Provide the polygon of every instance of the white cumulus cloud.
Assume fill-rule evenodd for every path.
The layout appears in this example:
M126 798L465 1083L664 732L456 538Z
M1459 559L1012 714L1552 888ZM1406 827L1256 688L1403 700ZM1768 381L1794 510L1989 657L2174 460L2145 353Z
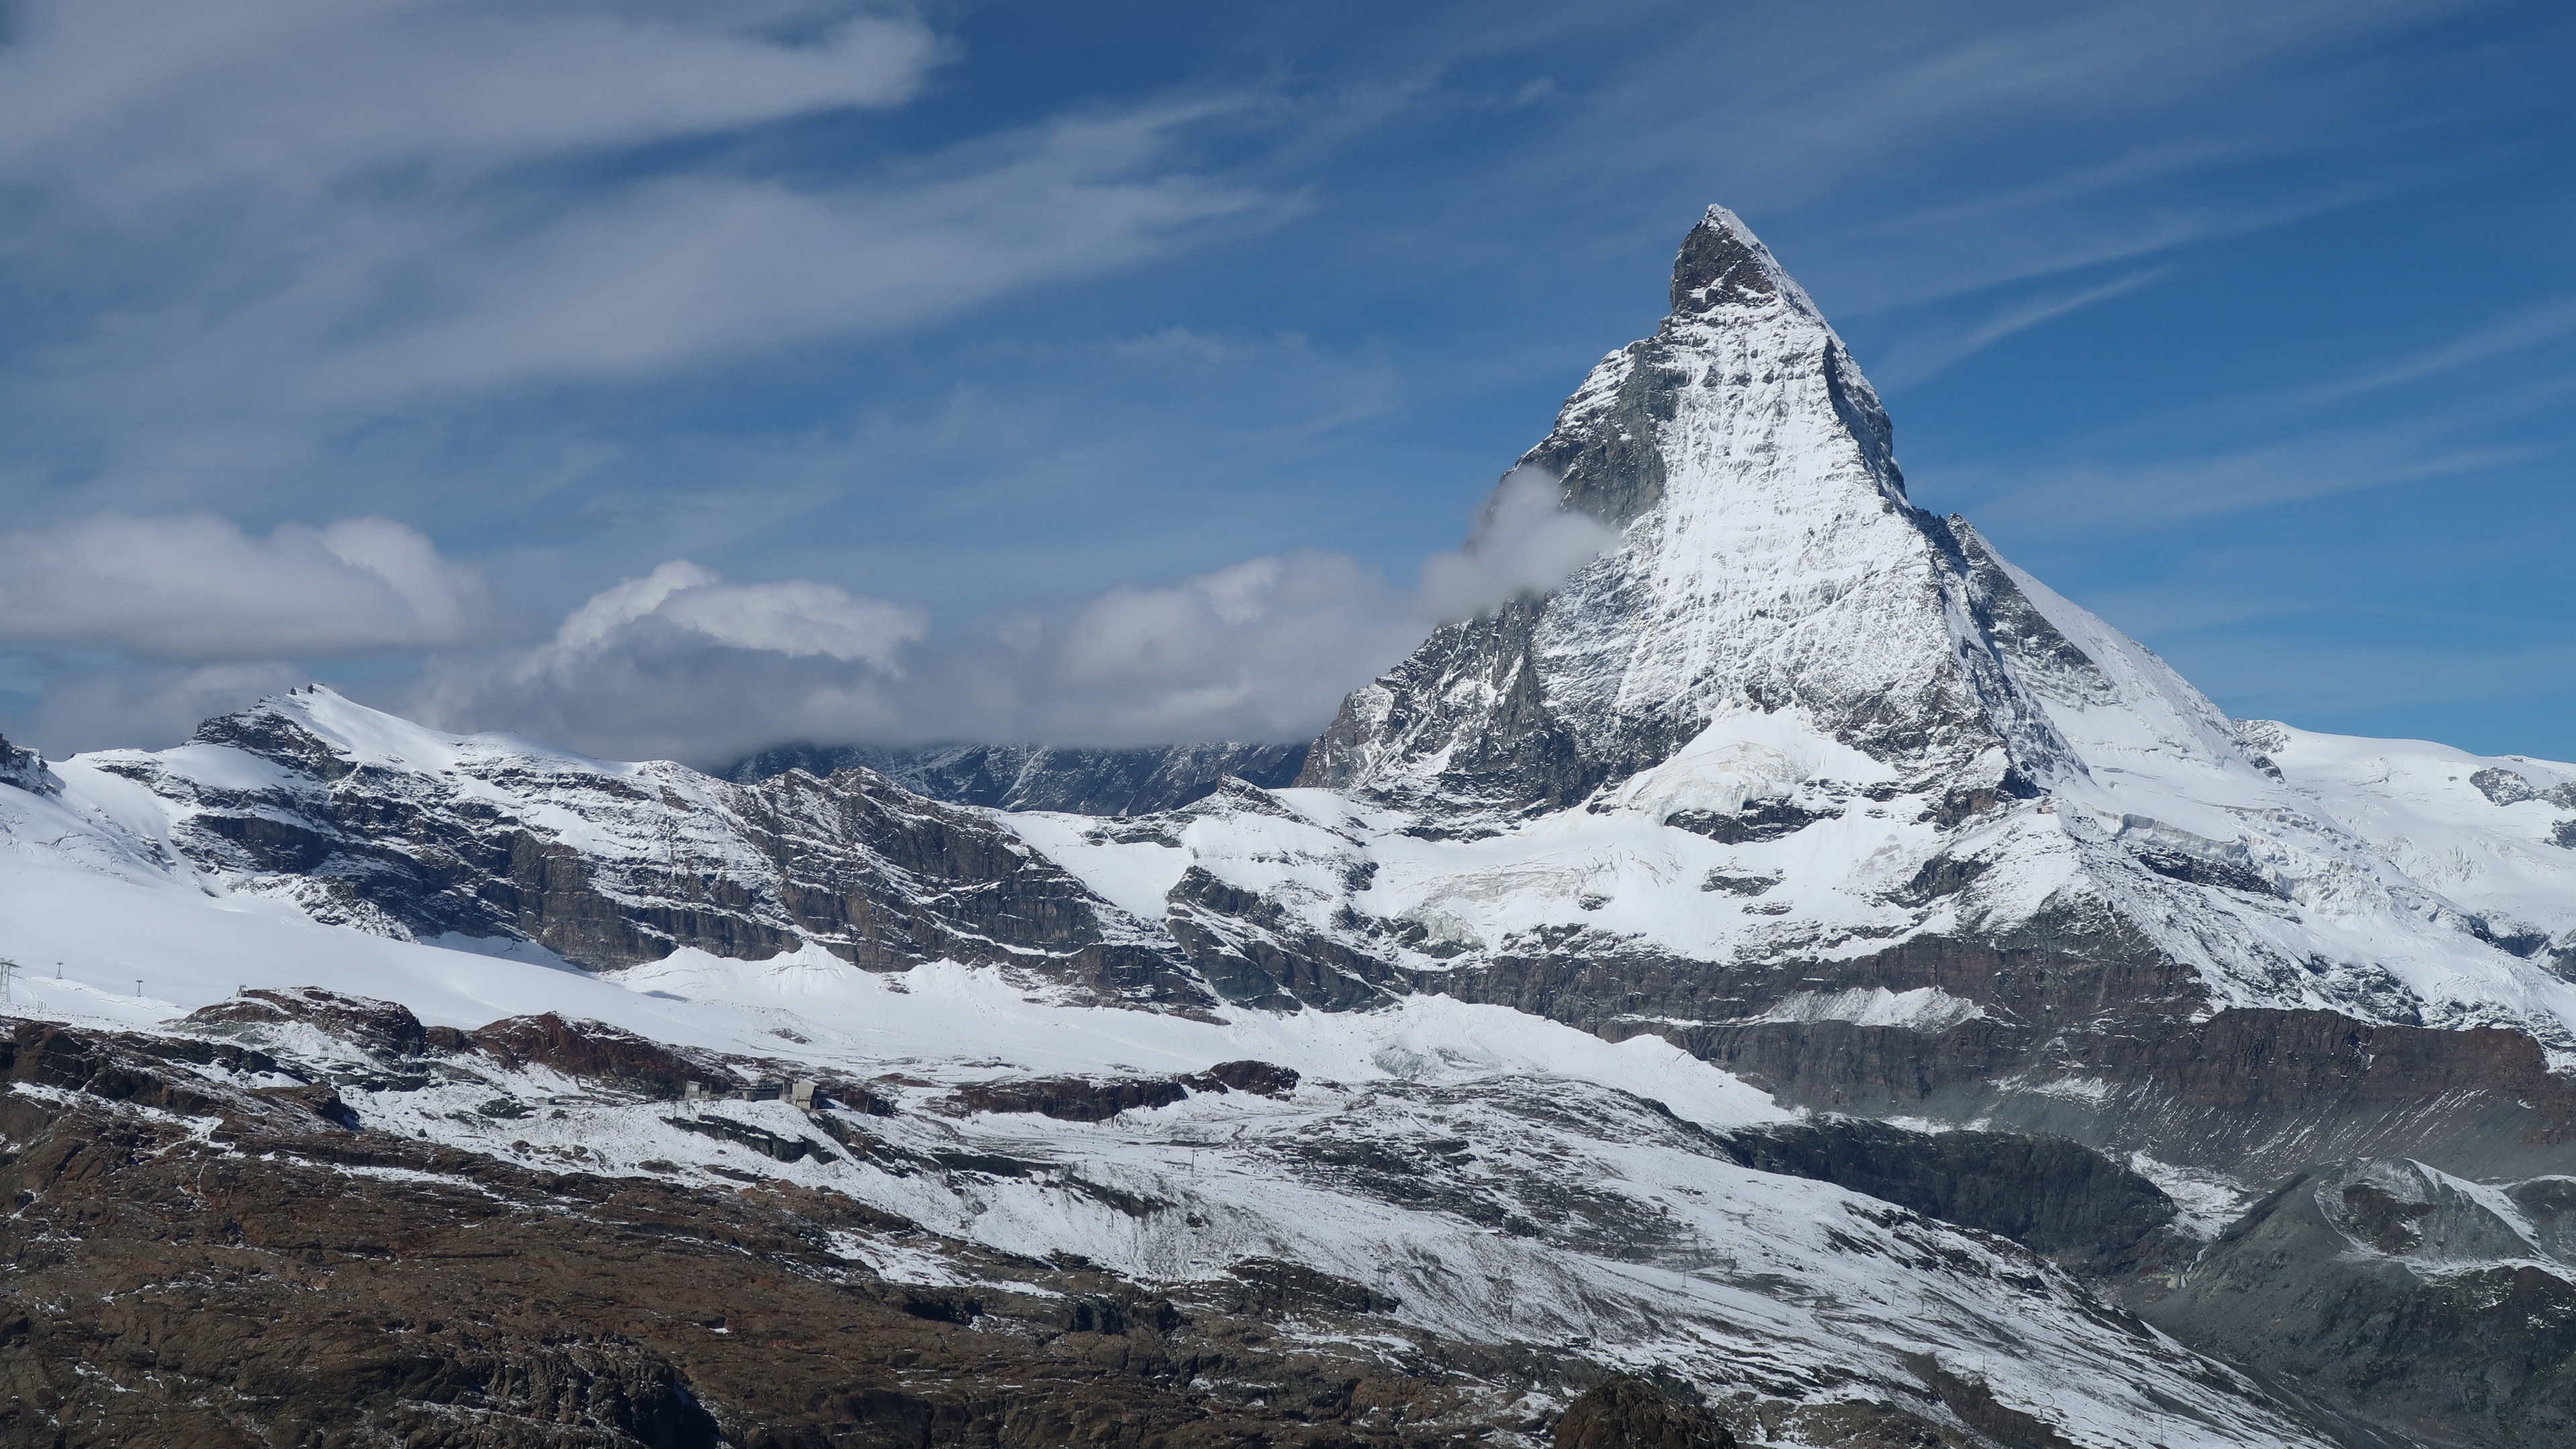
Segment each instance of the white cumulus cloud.
M928 627L927 615L917 609L853 595L834 585L805 580L746 585L727 584L715 573L685 560L673 560L641 578L627 580L594 596L564 620L550 648L537 654L525 668L539 670L614 647L621 633L647 620L658 620L705 637L714 644L793 657L815 655L891 669L902 646L922 638Z
M259 537L213 515L129 516L103 513L39 529L0 534L0 639L23 644L111 648L153 660L190 661L328 657L459 644L486 612L486 589L479 571L443 558L428 538L407 526L380 518L345 519L316 527L288 522Z
M1437 626L1552 587L1617 541L1615 529L1559 509L1557 479L1527 467L1507 477L1486 505L1466 547L1428 559L1410 592L1346 555L1318 550L1258 557L1171 582L1123 585L1058 608L1026 609L934 634L921 612L807 579L736 585L695 564L677 560L603 590L568 614L550 642L510 657L458 657L440 665L414 707L450 728L516 730L614 758L669 756L709 766L784 740L887 743L975 740L1113 746L1205 740L1291 740L1315 734L1350 690L1399 660Z

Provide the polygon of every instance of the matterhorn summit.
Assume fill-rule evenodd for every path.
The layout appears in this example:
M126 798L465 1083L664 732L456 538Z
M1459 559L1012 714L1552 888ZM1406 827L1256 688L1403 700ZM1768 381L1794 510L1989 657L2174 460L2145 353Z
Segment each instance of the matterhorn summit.
M1560 583L1449 626L1348 700L1311 749L1278 742L1104 752L1007 745L782 747L721 777L419 727L315 686L206 722L185 746L44 760L0 744L1 1185L24 1314L0 1313L20 1375L0 1424L31 1441L190 1430L210 1442L1019 1444L2020 1446L2557 1445L2576 1415L2576 765L2233 720L2153 654L1907 497L1886 410L1817 306L1736 216L1713 206L1682 242L1661 326L1597 364L1510 476L1542 479L1607 545Z
M1908 783L1992 794L2063 774L2068 754L2005 664L1960 538L1908 502L1885 411L1843 344L1806 295L1734 214L1715 206L1684 242L1670 287L1674 311L1654 336L1604 358L1565 406L1552 433L1522 460L1561 477L1563 505L1621 529L1620 543L1552 593L1440 632L1380 683L1353 696L1310 760L1303 783L1441 808L1546 809L1581 803L1682 753L1722 751L1730 720L1760 717L1864 753Z

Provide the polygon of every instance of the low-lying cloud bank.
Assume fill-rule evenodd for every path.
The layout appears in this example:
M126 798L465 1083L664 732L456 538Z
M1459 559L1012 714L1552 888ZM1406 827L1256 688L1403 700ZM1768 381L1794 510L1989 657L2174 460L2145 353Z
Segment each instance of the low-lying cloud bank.
M45 602L12 620L13 638L112 647L137 660L57 679L19 731L53 753L109 743L166 743L196 719L297 682L298 671L275 660L425 650L426 664L395 684L346 686L359 696L448 729L514 731L608 758L675 758L710 766L782 740L901 744L962 739L1118 746L1208 739L1293 740L1316 733L1348 692L1404 656L1432 629L1552 586L1617 541L1614 529L1557 509L1557 479L1525 468L1504 479L1463 548L1429 557L1409 590L1343 554L1314 551L1259 557L1171 583L1120 586L1074 605L1018 610L936 633L924 611L808 579L739 584L680 559L596 593L535 646L505 647L470 637L487 612L482 578L398 526L371 519L250 537L217 520L91 520L46 534L0 537L0 557L41 566L4 584ZM47 552L63 539L94 545Z

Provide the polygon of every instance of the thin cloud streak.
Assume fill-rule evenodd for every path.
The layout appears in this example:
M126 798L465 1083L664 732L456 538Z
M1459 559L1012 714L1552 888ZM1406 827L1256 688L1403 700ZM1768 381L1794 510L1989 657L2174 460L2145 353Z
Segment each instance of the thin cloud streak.
M2105 528L2151 529L2293 503L2307 502L2361 489L2482 472L2527 460L2545 451L2533 445L2430 449L2414 429L2319 434L2208 457L2123 465L2092 464L2052 470L2043 478L1972 491L1984 495L1974 511L2032 537L2063 537ZM1963 480L1951 479L1943 485L1957 489Z
M1898 346L1888 358L1870 371L1882 391L1896 392L1927 380L2004 339L2095 304L2159 282L2174 272L2171 266L2149 268L2073 294L2032 298L2004 309L1976 327L1958 336L1914 347Z
M2333 402L2404 383L2420 380L2470 364L2529 348L2576 333L2576 298L2562 298L2534 306L2513 317L2355 379L2301 393L2296 401L2313 405Z
M114 214L227 185L307 193L355 176L428 165L450 180L561 153L630 147L822 110L896 106L914 97L943 49L920 20L887 14L830 18L831 6L736 6L730 23L626 14L607 4L539 3L501 9L410 0L237 0L216 8L184 0L38 0L14 8L11 43L0 51L0 176L76 186L86 201ZM782 43L759 30L791 19L825 22L810 42Z

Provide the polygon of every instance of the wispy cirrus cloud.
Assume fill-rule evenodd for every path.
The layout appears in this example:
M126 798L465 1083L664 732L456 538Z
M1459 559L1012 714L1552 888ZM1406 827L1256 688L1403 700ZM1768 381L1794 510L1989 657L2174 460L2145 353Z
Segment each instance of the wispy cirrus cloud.
M831 109L887 107L911 99L944 51L916 16L766 0L722 9L554 0L502 7L420 0L240 0L216 8L176 0L38 0L12 7L10 43L0 51L0 175L22 183L75 184L86 207L108 214L242 185L288 194L421 167L449 181L571 152L631 147Z
M2576 298L2558 298L2537 303L2443 345L2381 365L2358 376L2297 394L2297 401L2309 404L2329 403L2426 378L2576 334Z
M2011 303L1967 331L1945 337L1900 342L1870 368L1874 380L1884 391L1894 392L1927 380L2004 339L2096 304L2154 284L2173 274L2170 266L2143 269L2101 284L2076 291L2045 294Z
M1950 477L1942 485L1980 496L1975 508L1979 516L2004 522L2027 536L2073 535L2106 528L2149 529L2323 498L2363 489L2473 474L2529 460L2541 451L2532 445L2448 446L2413 427L2313 434L2222 453L2121 464L2080 463L2033 470L2008 479Z
M210 454L231 466L292 459L334 430L534 386L643 379L784 349L912 327L1030 286L1090 276L1194 243L1211 224L1275 222L1286 200L1191 169L1188 140L1233 108L1224 98L1100 108L834 168L779 168L750 142L773 129L904 106L951 51L918 17L817 0L776 0L718 11L606 0L567 0L501 9L462 0L255 0L217 12L164 0L26 6L0 54L0 180L14 206L0 258L47 303L24 316L15 352L20 396L52 430L84 417L128 467L167 469Z

